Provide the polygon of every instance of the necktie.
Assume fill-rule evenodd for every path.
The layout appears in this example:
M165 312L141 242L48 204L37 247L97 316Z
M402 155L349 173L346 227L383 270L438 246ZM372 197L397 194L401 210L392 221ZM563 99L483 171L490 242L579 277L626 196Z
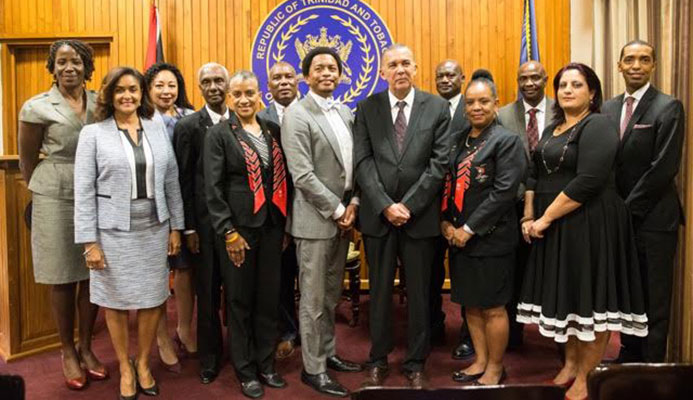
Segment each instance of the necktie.
M449 101L449 108L451 119L454 116L455 110L451 101Z
M624 118L621 124L620 130L620 134L621 138L622 139L632 116L633 114L633 104L636 98L632 97L628 97L625 99L626 105L626 109Z
M538 109L533 108L528 111L529 115L529 121L527 125L526 131L530 152L533 152L535 149L539 140L538 123L536 116Z
M227 118L223 115L221 115L219 121L220 122L226 121Z
M337 108L337 107L340 103L339 101L334 99L335 98L327 98L325 102L325 103L326 108L325 111L328 111L333 108Z
M402 152L406 132L407 124L406 117L404 113L404 108L406 105L406 101L399 101L395 104L399 109L396 117L394 126L395 132L395 137L399 152Z

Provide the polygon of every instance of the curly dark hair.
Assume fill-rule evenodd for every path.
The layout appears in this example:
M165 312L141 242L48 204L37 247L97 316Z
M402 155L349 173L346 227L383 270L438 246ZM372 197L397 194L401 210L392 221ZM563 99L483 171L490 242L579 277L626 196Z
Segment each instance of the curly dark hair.
M146 83L146 91L149 92L150 86L157 75L162 71L167 70L174 74L176 78L178 86L178 94L175 105L181 108L195 109L188 99L184 79L179 69L174 65L165 62L161 62L152 65L144 74L144 78Z
M95 69L94 64L94 53L91 46L79 40L73 39L61 39L63 40L58 40L52 43L49 50L49 54L46 63L46 67L50 74L54 74L55 64L57 51L63 46L68 46L74 49L80 57L84 65L84 77L85 81L90 81L93 73Z
M319 55L323 54L327 54L332 56L336 61L339 73L341 76L343 67L341 58L338 53L334 49L327 47L317 47L308 52L308 53L304 58L301 67L304 78L308 76L310 71L310 67L314 58Z
M109 71L103 80L96 103L95 116L96 121L102 121L113 116L116 109L113 104L115 87L121 78L127 75L133 76L139 83L142 94L139 106L136 113L142 118L150 119L154 113L154 107L148 97L146 91L146 85L144 77L140 72L133 68L129 67L115 67Z
M594 92L594 96L589 105L589 111L592 113L600 113L603 99L601 84L599 78L593 69L582 63L569 63L559 70L555 76L553 82L555 99L556 99L553 109L555 117L554 121L559 124L565 122L565 114L558 101L558 92L562 75L569 70L576 70L584 77L590 92Z

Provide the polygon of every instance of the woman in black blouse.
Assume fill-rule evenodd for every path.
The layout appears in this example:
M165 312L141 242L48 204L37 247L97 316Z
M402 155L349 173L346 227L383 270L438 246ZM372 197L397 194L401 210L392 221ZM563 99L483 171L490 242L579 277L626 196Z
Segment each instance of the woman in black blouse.
M609 330L640 336L647 335L647 325L633 233L626 207L615 191L613 166L619 145L619 131L599 112L602 101L600 82L594 71L584 64L571 63L560 70L553 81L556 94L555 122L546 128L533 156L525 199L525 211L522 220L522 229L525 240L533 243L518 307L518 322L539 324L540 334L565 344L565 365L554 379L554 383L570 387L566 398L587 398L586 375L600 362L609 339Z
M465 307L467 320L476 355L474 364L453 374L453 380L460 382L473 382L480 385L498 384L506 377L502 362L508 339L509 323L505 306L512 296L512 276L515 263L515 247L517 243L515 202L519 185L524 177L526 162L521 138L495 123L498 101L495 84L486 77L471 80L465 92L465 111L471 125L465 131L453 134L454 142L451 149L449 171L446 177L445 193L442 206L443 210L442 233L450 244L450 272L453 301Z

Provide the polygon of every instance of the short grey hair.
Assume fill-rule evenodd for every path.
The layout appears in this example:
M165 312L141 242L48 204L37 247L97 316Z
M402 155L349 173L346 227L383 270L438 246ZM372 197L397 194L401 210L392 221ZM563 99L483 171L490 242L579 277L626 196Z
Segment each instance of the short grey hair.
M412 49L408 46L400 43L393 43L385 48L380 55L384 57L386 53L397 50L404 49L408 50L412 55L412 58L414 58L414 53Z
M201 66L198 70L197 76L198 78L198 84L201 79L202 75L209 70L214 68L218 68L221 69L226 80L229 81L229 73L227 69L222 65L218 63L214 62L210 62Z

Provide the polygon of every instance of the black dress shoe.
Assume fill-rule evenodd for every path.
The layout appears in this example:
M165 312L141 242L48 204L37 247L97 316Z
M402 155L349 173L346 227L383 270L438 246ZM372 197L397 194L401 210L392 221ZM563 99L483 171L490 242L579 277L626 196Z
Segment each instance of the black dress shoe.
M313 375L309 374L304 369L301 373L301 381L315 390L321 393L337 397L347 397L349 393L348 390L336 381L331 378L327 373L322 373Z
M155 382L151 387L147 388L142 387L138 381L138 388L141 393L147 396L158 396L160 392L158 384Z
M475 351L470 339L463 339L457 347L453 350L452 354L452 358L456 360L462 360L467 359L475 355Z
M254 399L261 398L264 394L264 390L261 384L258 380L251 380L249 381L241 382L241 389L244 396Z
M284 388L287 384L283 377L274 371L273 373L263 374L259 374L259 380L267 386L274 388Z
M499 385L503 383L507 378L506 370L504 368L498 381L495 385ZM489 386L478 381L478 377L477 379L473 381L473 385L476 386Z
M217 378L218 374L218 370L213 368L206 368L201 370L199 376L200 376L200 380L202 384L209 384L211 383Z
M341 359L335 355L336 356L328 357L326 361L327 367L333 370L340 372L359 372L363 370L363 366L359 364L349 361Z
M465 383L474 382L483 375L484 372L483 372L476 374L467 374L461 371L455 371L452 375L452 379L456 382L461 383Z

